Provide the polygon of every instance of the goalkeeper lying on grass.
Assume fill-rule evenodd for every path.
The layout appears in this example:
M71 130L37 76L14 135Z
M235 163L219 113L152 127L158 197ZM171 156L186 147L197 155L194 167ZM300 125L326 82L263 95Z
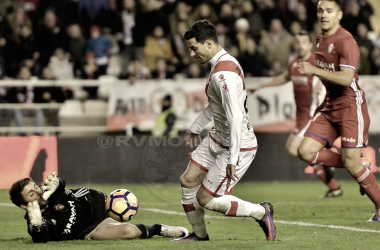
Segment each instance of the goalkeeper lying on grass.
M65 181L53 172L48 177L41 188L30 178L24 178L14 183L9 191L10 198L14 204L28 211L25 216L28 226L28 232L32 236L33 242L38 243L50 241L73 240L79 239L90 240L99 240L149 238L156 235L176 238L186 236L188 232L187 228L170 226L159 224L149 226L141 224L134 225L126 223L120 223L108 217L105 207L105 201L107 196L103 193L92 189L82 188L74 190L65 188Z

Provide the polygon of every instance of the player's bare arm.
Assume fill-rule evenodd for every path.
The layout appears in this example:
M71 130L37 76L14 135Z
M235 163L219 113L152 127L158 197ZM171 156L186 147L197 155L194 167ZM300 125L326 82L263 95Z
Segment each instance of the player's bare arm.
M314 66L307 62L300 62L297 67L298 71L302 74L313 75L317 75L320 79L324 81L328 81L329 83L346 87L350 86L353 80L355 74L355 70L347 67L340 67L340 71L332 72L327 71Z
M290 81L290 77L288 71L285 72L277 76L271 80L271 81L257 86L247 89L247 91L251 93L256 91L262 88L276 86L282 85Z

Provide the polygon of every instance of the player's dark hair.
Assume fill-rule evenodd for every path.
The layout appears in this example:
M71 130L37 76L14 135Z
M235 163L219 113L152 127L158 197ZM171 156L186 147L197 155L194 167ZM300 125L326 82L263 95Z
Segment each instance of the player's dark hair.
M298 33L296 34L299 36L308 36L309 39L312 44L312 41L313 43L312 38L309 32L305 30L302 30Z
M335 2L338 6L341 11L342 9L341 0L323 0L326 1Z
M194 38L196 39L196 41L203 44L206 40L211 40L216 43L218 43L218 38L215 26L211 23L208 21L204 19L205 20L200 20L195 22L193 25L188 28L184 35L184 39L187 40Z
M26 203L21 194L21 193L26 185L27 185L31 182L33 182L33 180L31 178L27 177L25 178L24 178L15 182L11 187L9 191L10 198L13 204L14 204L19 207L21 207L21 205L26 205Z

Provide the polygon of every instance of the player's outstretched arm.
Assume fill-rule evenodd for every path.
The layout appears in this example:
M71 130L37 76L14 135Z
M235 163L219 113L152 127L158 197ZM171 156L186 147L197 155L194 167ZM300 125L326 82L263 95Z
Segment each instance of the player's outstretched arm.
M282 85L290 81L290 79L288 71L285 72L277 76L271 80L271 81L257 86L247 89L249 93L250 92L254 92L262 88L276 86Z
M340 67L340 71L330 72L314 66L307 62L302 62L298 64L297 68L299 72L299 73L303 74L312 75L317 75L321 80L326 81L332 84L348 87L350 86L354 78L355 74L355 70L351 68L347 67Z

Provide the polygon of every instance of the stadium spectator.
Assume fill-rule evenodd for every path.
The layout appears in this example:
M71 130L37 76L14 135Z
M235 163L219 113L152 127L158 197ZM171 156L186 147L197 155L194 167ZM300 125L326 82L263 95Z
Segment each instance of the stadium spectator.
M10 109L3 109L1 106L0 111L0 127L9 127L11 122L12 112ZM7 96L8 88L1 86L0 89L0 104L4 104L8 103ZM2 63L0 63L0 80L6 79L5 78L5 76ZM1 136L3 136L7 134L0 133Z
M249 22L244 18L240 18L236 20L235 25L235 32L236 30L235 37L236 43L239 50L239 54L244 53L246 50L246 40L251 37L250 36L248 33L249 29Z
M144 48L144 59L146 67L151 71L155 70L156 63L159 58L164 59L168 62L172 61L173 56L172 47L171 49L171 44L168 38L165 36L163 28L160 26L156 26L153 31L151 35L149 35L146 39L146 44Z
M187 28L192 22L193 24L193 20L191 15L190 14L191 9L185 2L181 1L180 0L177 4L174 12L168 16L168 19L170 27L170 33L171 37L173 37L177 34L178 30L178 26L177 24L181 22L184 22Z
M246 0L242 3L241 8L241 17L242 17L248 20L249 24L249 32L250 34L255 40L257 42L259 41L261 37L261 33L264 28L264 25L262 20L260 16L260 12L258 8L254 6L252 2L248 0Z
M79 12L80 14L78 4L84 1L80 0L58 0L60 1L54 0L39 0L38 9L38 14L39 18L43 18L43 17L48 10L53 10L56 15L57 20L59 20L60 26L65 29L71 24L75 23L79 23L80 19Z
M167 95L163 98L162 103L162 108L161 112L156 119L154 127L152 131L152 135L156 137L166 136L167 137L177 137L178 135L177 124L177 118L175 113L175 109L172 106L172 99L171 95Z
M355 0L350 0L347 4L347 10L344 15L341 21L341 26L344 28L354 36L357 36L357 32L358 26L361 23L367 26L368 30L372 30L372 28L368 17L364 16L361 12L359 3Z
M161 224L157 224L150 226L140 224L134 225L127 223L120 223L110 218L107 214L105 202L107 195L99 191L87 188L73 189L66 189L66 182L61 178L56 176L53 171L44 182L44 186L40 187L29 177L16 181L9 190L10 200L17 206L26 210L27 230L31 237L34 243L45 243L49 241L78 240L109 240L122 239L126 240L139 238L146 239L156 235L167 237L180 237L188 235L188 229L181 227L174 227ZM69 207L76 208L73 210Z
M202 3L195 8L192 15L192 19L195 21L205 19L213 23L218 23L218 17L216 12L212 9L211 9L210 5L206 3Z
M276 61L279 61L284 68L287 65L288 59L291 52L293 46L293 42L294 38L284 29L280 19L273 19L271 22L270 29L269 33L265 33L262 38L260 42L259 50L262 54L266 55L266 57L269 63L272 64Z
M16 5L12 13L8 14L6 19L7 21L7 27L9 29L5 31L12 39L17 40L21 32L21 28L26 25L27 26L31 29L32 29L32 23L31 21L25 13L25 11L22 5Z
M85 58L85 62L83 70L83 79L98 79L100 75L99 69L97 64L96 61L96 56L94 52L87 52ZM91 99L96 99L97 97L97 92L98 86L86 86L82 88L88 93L88 98Z
M171 46L173 53L174 57L175 57L177 62L175 64L175 72L178 73L184 70L188 65L190 60L190 55L189 57L190 52L183 38L183 34L184 34L188 26L187 26L186 22L181 21L177 23L177 30L171 40Z
M366 25L362 23L359 23L357 27L357 35L355 36L354 37L359 47L365 47L369 54L371 52L374 46L373 45L372 41L368 39L368 29Z
M151 74L149 70L141 61L137 60L135 60L129 67L129 71L128 77L130 81L131 84L134 84L136 81L141 80L149 79L151 78Z
M316 39L318 35L322 32L321 28L318 22L316 22L313 24L313 28L311 32L310 31L310 35L312 38L313 44L314 44L313 48L317 47L316 46Z
M371 67L370 63L369 58L374 46L373 45L372 41L367 38L368 32L367 26L364 24L360 23L357 27L357 35L358 36L354 37L359 47L360 51L359 69L358 70L359 75L369 75L371 72Z
M283 73L286 69L285 65L281 64L283 63L278 60L274 60L276 61L273 61L269 70L268 71L267 75L273 77L277 76Z
M234 37L236 33L236 21L237 21L234 15L233 10L231 4L227 3L223 3L221 6L221 8L219 14L219 21L213 23L219 23L223 24L226 28L226 34L230 37Z
M146 20L144 20L145 16L141 9L136 4L135 0L123 0L123 9L120 14L117 30L117 34L119 41L120 52L121 60L121 69L120 78L126 78L130 64L131 62L136 60L143 61L144 57L143 51L145 44L145 37L149 32L147 28Z
M191 63L187 68L187 70L185 72L186 77L191 79L204 78L206 77L206 73L205 70L196 63Z
M94 26L105 27L107 23L109 6L108 4L108 0L80 0L78 5L79 15L81 27L86 31L90 30L90 27Z
M54 53L57 48L65 48L65 42L67 41L65 32L60 26L57 21L56 15L54 11L49 8L44 15L43 24L39 26L36 35L36 49L39 54L39 62L41 67L43 68L47 66L49 62L51 57Z
M301 30L306 30L308 31L312 29L313 21L313 19L309 18L305 3L299 2L298 1L296 10L294 13L292 19L291 17L292 22L297 21L301 26ZM296 34L298 34L297 32Z
M67 51L70 55L70 60L73 64L74 73L75 77L80 78L82 78L83 75L84 59L85 50L87 42L82 35L80 27L78 24L73 24L68 27L68 35L69 35L67 47Z
M35 39L32 33L32 28L27 25L22 25L20 28L20 33L15 41L15 47L16 45L14 56L15 57L18 64L22 61L26 59L37 59L36 56L36 48Z
M264 1L260 1L260 14L264 25L264 29L269 32L272 26L272 20L277 19L279 19L284 26L286 27L288 26L288 22L284 12L279 8L277 6L274 1L275 0L262 0Z
M380 49L379 47L375 47L372 51L371 55L370 55L371 73L373 75L380 75Z
M292 36L296 36L302 29L301 24L300 25L299 21L295 21L297 20L293 21L290 24L290 29L289 27L290 33Z
M62 48L57 48L55 51L54 55L52 56L48 65L48 67L52 70L53 76L57 79L61 80L65 80L74 79L73 67L72 63L69 62L69 54L65 52Z
M218 36L218 40L221 46L222 46L227 49L231 48L232 47L232 43L231 39L227 34L227 29L225 25L221 23L218 23L216 26L216 28Z
M242 55L241 60L240 58L241 64L246 77L261 77L266 75L266 73L270 68L270 66L267 61L264 55L257 51L257 46L255 40L251 38L246 39L246 49Z
M42 109L36 108L30 112L27 110L23 111L24 110L16 108L14 111L14 115L16 126L19 127L19 136L24 136L27 134L23 128L25 126L24 121L24 116L29 115L32 111L34 114L34 120L36 129L35 134L37 135L41 135L41 128L44 122L44 117ZM10 103L32 103L34 98L33 86L28 86L26 87L11 87L8 91L8 97ZM31 80L31 73L29 68L25 66L20 69L17 79L22 80Z
M90 33L91 37L88 41L86 49L86 53L92 52L95 54L96 58L96 63L98 70L99 75L106 75L109 62L110 50L112 46L111 42L104 37L101 33L101 30L99 26L92 26L90 30Z
M65 94L62 87L44 86L40 87L34 87L33 90L34 97L33 99L33 103L63 103L65 100ZM59 126L58 109L47 109L42 111L44 116L50 125L55 126ZM48 67L42 68L42 73L40 79L43 80L55 80L52 70Z
M157 59L155 68L151 73L153 79L172 79L174 75L174 70L170 69L173 68L169 66L164 59L160 58L158 59Z

